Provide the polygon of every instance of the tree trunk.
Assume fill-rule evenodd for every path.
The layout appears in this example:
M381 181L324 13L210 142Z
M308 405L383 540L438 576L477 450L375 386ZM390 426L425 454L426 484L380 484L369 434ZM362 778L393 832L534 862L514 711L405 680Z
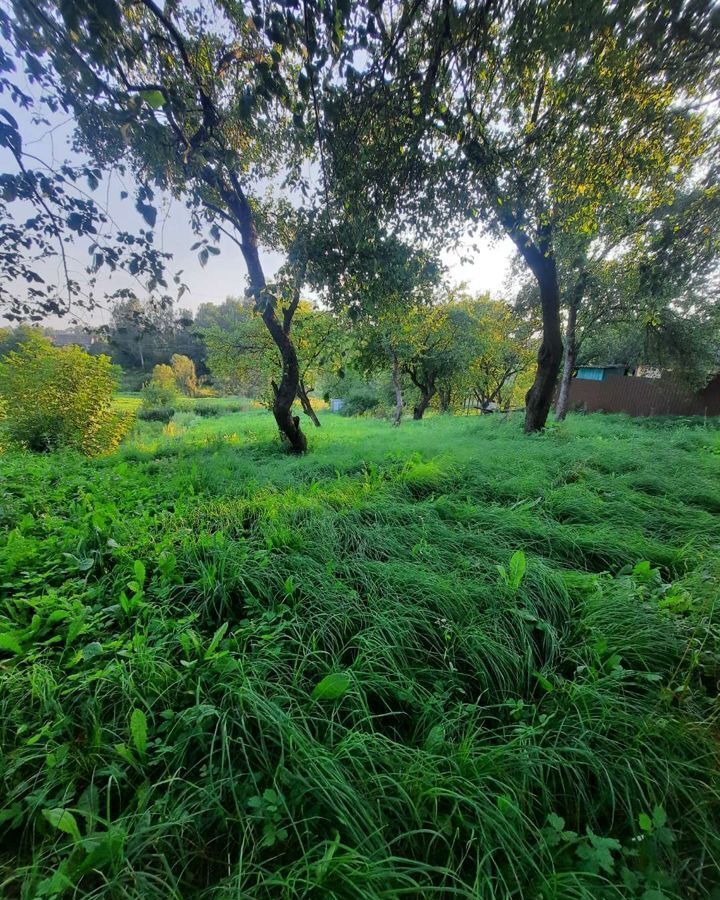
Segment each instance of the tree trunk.
M566 333L564 362L555 409L555 417L558 422L565 420L568 409L570 386L573 371L574 371L577 352L576 341L577 303L573 302L569 307Z
M311 404L306 388L302 379L298 383L298 398L299 398L304 412L311 420L316 427L320 427L321 424Z
M287 441L292 452L300 455L307 451L307 440L300 426L300 417L292 414L292 407L298 390L299 378L299 365L294 345L279 323L272 307L268 301L262 317L280 351L282 360L282 377L279 385L273 384L274 399L273 406L273 414L283 439ZM269 309L271 314L266 314Z
M281 324L276 313L275 298L269 295L266 281L259 256L257 234L251 208L237 180L231 176L232 191L224 187L224 195L236 218L242 239L241 248L246 263L251 289L264 323L280 353L282 364L282 373L279 385L272 383L274 396L273 414L283 439L287 441L292 453L301 454L307 451L307 440L300 427L300 417L292 415L292 406L298 391L300 376L299 365L295 347L290 336L290 328L299 297L294 298Z
M547 252L533 260L531 267L539 285L542 311L543 333L542 342L538 352L535 380L525 397L526 408L524 429L525 433L533 433L542 430L545 426L556 386L563 349L560 320L559 288L555 258Z
M438 394L439 398L439 410L441 414L448 413L450 410L452 395L452 389L449 385L448 387L439 388Z
M421 392L421 397L418 403L414 406L413 413L413 420L421 420L431 401L435 393L435 389L431 386Z
M402 390L400 381L399 362L396 351L392 351L392 381L395 392L396 400L396 406L393 418L393 426L399 426L401 420L403 408L403 401Z

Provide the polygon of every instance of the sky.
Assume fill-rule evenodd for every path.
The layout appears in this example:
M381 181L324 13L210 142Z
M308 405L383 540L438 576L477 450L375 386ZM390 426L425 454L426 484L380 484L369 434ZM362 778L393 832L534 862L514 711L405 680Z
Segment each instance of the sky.
M159 209L154 238L157 247L172 254L168 272L182 271L182 279L188 288L178 306L193 311L206 302L221 303L228 295L241 296L246 286L246 270L239 248L223 235L219 245L221 254L212 256L205 267L201 266L196 250L190 250L197 239L190 226L188 212L183 202L168 196L156 196L154 205ZM488 292L499 297L506 292L512 249L509 239L494 241L482 238L473 240L469 237L455 246L437 248L451 286L465 284L472 293ZM35 124L31 113L11 107L12 113L19 123L25 152L54 167L65 161L76 164L83 160L70 147L73 128L73 120L65 115L51 119L50 124ZM131 177L110 173L92 195L108 212L118 227L133 232L148 227L134 207L134 183ZM72 275L82 284L88 280L85 268L89 260L86 243L66 247ZM122 287L132 287L142 296L139 285L124 273L107 274L99 277L97 294ZM39 267L47 281L61 280L61 263L58 257L42 261ZM84 325L99 325L109 322L110 310L106 308L79 317ZM270 278L283 261L278 254L262 250L263 263ZM0 147L0 172L16 172L16 164L10 152ZM16 203L8 205L21 222L31 213L29 207ZM47 319L46 324L56 327L70 325L69 319ZM119 194L124 189L130 197L122 201ZM37 161L29 160L27 166L39 167Z

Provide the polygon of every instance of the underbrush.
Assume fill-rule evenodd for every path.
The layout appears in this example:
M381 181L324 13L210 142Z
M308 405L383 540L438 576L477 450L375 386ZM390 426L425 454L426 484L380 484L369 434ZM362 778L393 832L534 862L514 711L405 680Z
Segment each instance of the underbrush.
M111 458L89 462L69 452L41 458L11 453L0 458L0 732L3 788L0 815L0 895L4 897L199 898L255 897L676 898L708 896L718 884L717 587L720 571L720 433L709 427L652 428L615 417L575 417L544 435L524 437L519 420L438 417L392 429L382 422L323 416L321 429L309 431L311 453L300 460L282 453L266 412L204 417L188 410L169 422L139 422L132 442Z

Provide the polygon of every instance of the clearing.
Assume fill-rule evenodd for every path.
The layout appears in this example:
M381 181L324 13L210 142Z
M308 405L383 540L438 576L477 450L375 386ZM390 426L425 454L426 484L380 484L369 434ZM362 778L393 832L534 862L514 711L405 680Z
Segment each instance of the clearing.
M529 439L518 420L437 417L391 430L387 423L325 416L304 459L281 454L268 413L248 412L201 418L182 412L167 426L144 422L117 455L92 462L72 454L0 456L0 736L1 740L0 893L3 897L162 898L627 897L705 897L718 880L717 688L719 648L715 607L720 566L720 430L697 423L635 423L615 417L578 417Z

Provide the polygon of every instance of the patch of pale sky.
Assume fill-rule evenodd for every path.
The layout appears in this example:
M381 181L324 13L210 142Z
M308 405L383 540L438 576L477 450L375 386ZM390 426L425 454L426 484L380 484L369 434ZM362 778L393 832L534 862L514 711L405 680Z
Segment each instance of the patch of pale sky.
M167 270L172 273L180 270L187 290L177 307L194 311L205 302L221 303L227 296L242 296L246 286L246 269L238 247L223 235L220 241L220 255L212 256L204 268L200 263L197 251L190 248L198 239L192 230L189 213L183 201L167 196L157 195L154 202L158 210L155 232L156 247L173 255ZM451 286L465 285L472 293L488 292L495 296L502 296L507 286L513 249L510 240L492 241L480 237L473 240L469 236L455 245L436 248L447 271L447 280ZM34 124L32 112L13 108L13 114L19 122L26 152L54 168L63 162L79 164L84 161L71 148L73 121L66 114L53 117L49 124ZM134 208L135 181L129 172L123 177L115 171L106 176L92 196L106 210L115 226L133 232L147 226ZM133 288L142 298L144 292L140 284L125 273L100 270L95 291L96 297L123 287ZM87 285L88 241L66 245L71 274L82 287ZM62 265L59 255L40 261L39 270L48 281L62 283ZM282 263L281 255L263 250L262 255L267 274L271 277ZM110 319L110 310L100 307L92 314L79 317L85 324L102 324ZM9 151L0 149L0 171L16 172L15 162ZM21 220L26 219L32 210L18 203L14 214ZM53 319L45 323L55 326L68 325L67 320ZM119 195L124 189L130 196L123 201ZM29 160L29 167L39 167L39 163ZM24 285L17 284L17 291L24 291ZM173 294L176 287L171 283L169 293Z

